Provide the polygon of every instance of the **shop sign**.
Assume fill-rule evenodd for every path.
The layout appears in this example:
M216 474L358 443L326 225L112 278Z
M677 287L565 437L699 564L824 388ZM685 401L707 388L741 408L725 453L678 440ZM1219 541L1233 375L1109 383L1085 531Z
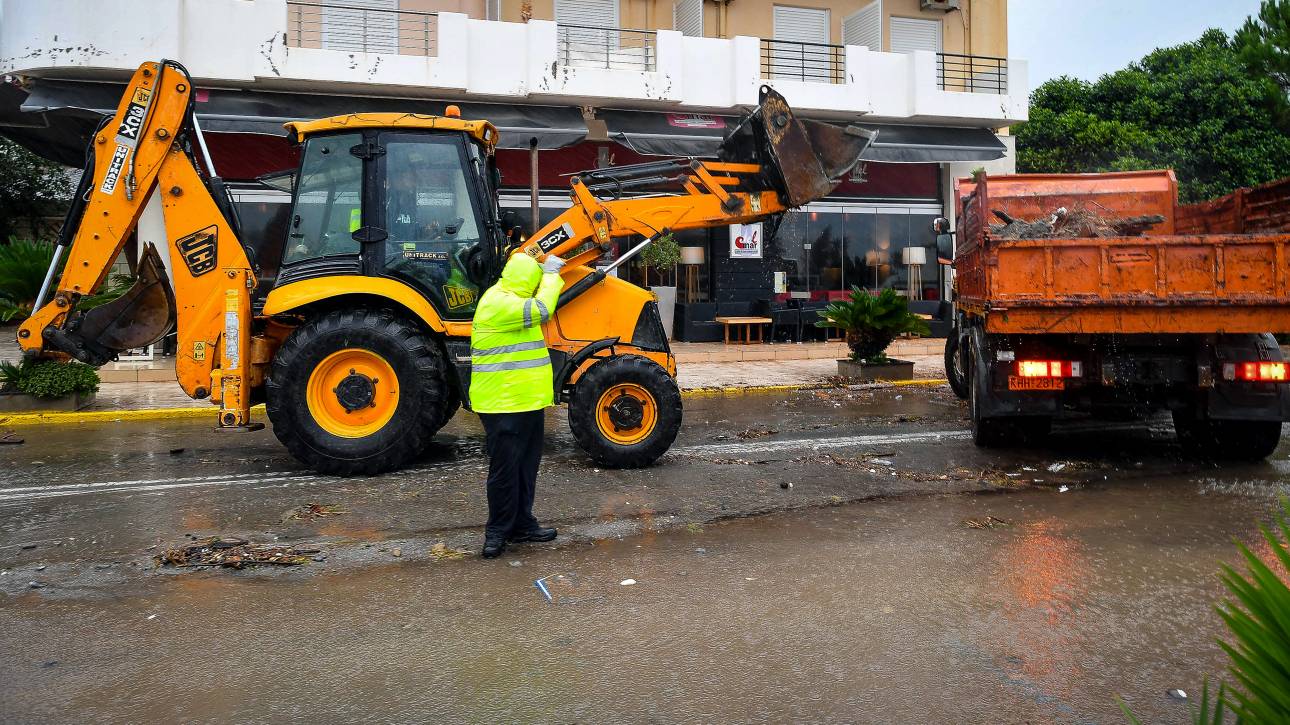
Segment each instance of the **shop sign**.
M762 223L753 223L751 224L737 224L729 226L730 240L730 258L735 259L761 259L763 256Z

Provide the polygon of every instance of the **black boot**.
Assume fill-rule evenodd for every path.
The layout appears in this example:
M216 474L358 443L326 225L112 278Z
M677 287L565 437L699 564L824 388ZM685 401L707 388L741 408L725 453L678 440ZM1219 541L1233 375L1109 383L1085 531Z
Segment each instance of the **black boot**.
M499 537L486 536L482 551L483 558L488 559L496 558L504 552L506 547L506 540Z
M529 530L521 532L512 532L507 540L513 542L548 542L554 540L558 533L556 528L544 528L540 526Z

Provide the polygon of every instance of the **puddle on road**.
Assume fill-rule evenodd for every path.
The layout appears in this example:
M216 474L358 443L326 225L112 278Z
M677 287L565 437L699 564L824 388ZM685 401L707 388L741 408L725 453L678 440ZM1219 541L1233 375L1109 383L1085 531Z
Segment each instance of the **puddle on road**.
M1230 536L1251 539L1274 505L1265 499L1204 495L1159 478L1136 484L1064 494L1046 490L1008 496L949 496L828 508L554 549L516 547L498 560L408 561L307 576L250 577L225 573L155 580L109 601L0 601L2 694L12 714L99 720L276 720L285 712L311 720L818 720L910 722L1119 722L1113 696L1121 693L1147 722L1185 721L1185 706L1164 696L1168 688L1198 689L1202 677L1220 674L1225 659L1213 642L1222 627L1210 606L1219 592L1217 563L1236 560ZM549 603L534 581L563 574L569 577L568 589ZM976 530L963 522L991 516L1010 525ZM156 697L172 686L182 672L182 697Z

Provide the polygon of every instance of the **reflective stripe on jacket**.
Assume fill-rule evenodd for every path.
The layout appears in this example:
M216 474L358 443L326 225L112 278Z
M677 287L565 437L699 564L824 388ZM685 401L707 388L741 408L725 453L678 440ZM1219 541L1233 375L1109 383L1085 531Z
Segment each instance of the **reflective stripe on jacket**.
M505 266L500 281L485 292L478 302L472 324L470 402L473 410L482 413L522 412L540 409L554 404L553 373L542 330L554 311L563 282L558 274L544 274L540 266L532 257L521 253L512 256Z

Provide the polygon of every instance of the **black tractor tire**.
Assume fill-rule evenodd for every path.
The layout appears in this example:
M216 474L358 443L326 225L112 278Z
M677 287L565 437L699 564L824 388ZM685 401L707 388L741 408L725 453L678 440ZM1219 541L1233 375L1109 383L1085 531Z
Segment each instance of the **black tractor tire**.
M578 444L597 464L610 468L639 468L651 465L669 449L678 434L682 420L682 402L678 385L666 370L648 358L636 355L622 355L605 359L592 365L576 382L569 405L570 428ZM647 396L646 403L628 401L625 411L612 411L604 399L618 390L620 398L628 389L634 394ZM616 426L613 431L602 430L602 423L611 424L613 414L628 417L628 422L621 431L623 438L637 438L626 442L610 437L621 433ZM644 422L633 427L637 413L645 416ZM654 411L653 420L649 420L648 409L651 405Z
M440 344L416 324L387 309L358 309L327 311L297 327L276 352L266 384L266 409L275 434L293 456L317 472L344 476L372 475L400 468L418 456L454 412L446 356ZM362 354L373 353L393 370L399 389L392 415L377 429L360 437L341 436L324 429L311 413L308 389L313 372L329 357L343 350L357 350ZM374 390L381 384L377 377Z
M962 400L967 400L969 396L969 383L967 377L967 360L961 338L956 331L952 331L946 340L944 356L944 362L946 377L953 392Z
M1269 457L1277 448L1281 440L1282 424L1278 421L1210 420L1197 418L1192 410L1174 410L1173 419L1177 438L1186 451L1209 459L1227 461L1257 461Z

